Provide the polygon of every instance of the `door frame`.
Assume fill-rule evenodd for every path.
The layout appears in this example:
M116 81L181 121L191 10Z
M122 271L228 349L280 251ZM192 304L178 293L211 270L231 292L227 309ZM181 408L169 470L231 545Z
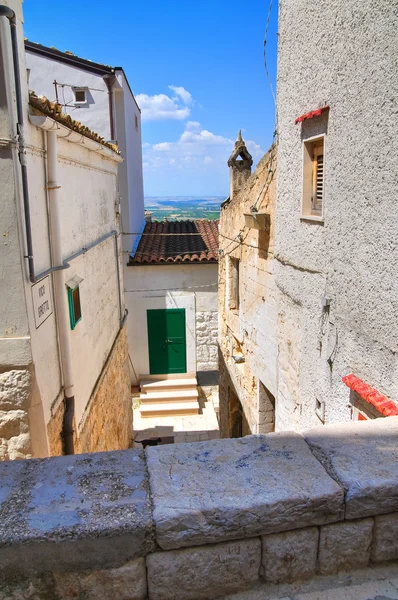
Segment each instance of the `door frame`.
M187 327L186 320L186 308L177 307L171 308L146 308L147 326L148 354L149 374L162 374L167 375L187 373L187 340L186 331ZM173 371L168 369L163 372L158 372L158 369L151 365L151 348L149 324L150 318L149 314L155 312L160 312L164 313L167 321L167 314L174 313L178 313L182 314L183 322L181 332L182 344L184 348L183 357L183 370L179 371ZM172 335L167 337L173 337Z

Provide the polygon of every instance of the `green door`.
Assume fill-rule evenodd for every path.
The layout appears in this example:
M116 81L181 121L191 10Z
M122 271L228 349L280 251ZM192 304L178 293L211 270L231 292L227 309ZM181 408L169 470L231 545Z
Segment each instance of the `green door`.
M185 316L185 309L153 309L147 311L148 338L149 354L150 374L186 373L186 339Z

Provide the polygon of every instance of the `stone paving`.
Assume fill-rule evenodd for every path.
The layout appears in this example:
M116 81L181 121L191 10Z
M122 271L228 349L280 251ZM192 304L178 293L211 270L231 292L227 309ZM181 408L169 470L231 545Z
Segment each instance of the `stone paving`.
M221 600L398 600L398 563L383 566L379 566L347 572L342 572L336 575L325 577L316 577L307 582L273 586L269 584L260 584L250 591L224 596Z
M163 443L178 443L204 441L216 439L220 438L218 420L211 400L204 401L204 398L199 398L199 402L201 407L201 414L184 416L142 417L139 408L133 408L134 416L134 430L135 434L134 438L135 442L148 438L154 438L158 437L162 438ZM136 447L140 447L139 443Z

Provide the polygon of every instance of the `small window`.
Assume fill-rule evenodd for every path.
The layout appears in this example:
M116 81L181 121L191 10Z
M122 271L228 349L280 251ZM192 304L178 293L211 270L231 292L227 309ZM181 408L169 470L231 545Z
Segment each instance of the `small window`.
M135 115L135 128L138 132L139 128L139 124L138 117L135 113L134 117Z
M233 310L238 310L240 301L239 294L239 269L240 263L239 259L230 257L229 262L229 308Z
M323 220L324 197L324 136L317 138L304 141L303 156L303 187L302 210L302 216L312 218L319 220Z
M83 279L79 277L75 277L66 283L67 287L69 309L70 323L71 328L73 331L82 318L81 304L80 299L80 291L79 286Z
M73 90L75 98L75 104L79 105L88 103L87 102L87 88L73 88Z

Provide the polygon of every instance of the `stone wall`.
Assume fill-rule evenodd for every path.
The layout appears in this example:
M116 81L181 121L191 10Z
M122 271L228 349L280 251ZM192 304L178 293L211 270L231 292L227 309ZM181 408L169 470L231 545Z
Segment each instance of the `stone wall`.
M127 332L125 325L120 331L116 339L100 376L95 387L82 420L77 430L76 452L95 452L130 448L133 431L133 417L129 366Z
M0 460L9 460L25 458L30 458L32 454L31 438L29 428L29 410L31 402L31 398L32 378L30 370L25 369L19 370L11 370L0 374Z
M249 589L262 581L271 586L272 598L277 596L280 584L338 573L343 580L349 571L358 567L372 569L380 562L398 560L398 416L336 427L323 427L303 433L275 433L238 439L170 445L134 450L26 461L0 463L1 500L0 511L0 600L25 598L65 600L74 597L103 600L113 597L125 600L210 600Z
M277 164L276 147L272 147L259 163L253 173L242 188L235 191L233 198L224 203L221 210L220 221L219 300L220 431L223 437L231 436L231 408L228 401L232 391L237 397L242 409L243 433L263 433L274 428L275 414L267 429L261 416L261 384L272 397L276 392L276 374L277 352L276 334L277 328L276 291L273 275L274 238L274 221L276 190L276 177ZM231 283L231 259L239 260L239 305L237 309L230 305ZM268 215L262 230L246 227L244 214L251 212L252 205L256 205L258 212Z
M207 371L218 370L218 312L209 310L210 311L200 311L196 312L196 349L197 371Z

